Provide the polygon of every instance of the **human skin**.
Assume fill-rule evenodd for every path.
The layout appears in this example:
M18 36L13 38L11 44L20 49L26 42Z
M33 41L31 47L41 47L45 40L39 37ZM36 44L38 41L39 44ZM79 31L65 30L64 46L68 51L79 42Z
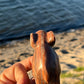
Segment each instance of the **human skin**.
M1 73L0 78L0 84L35 84L34 79L29 79L28 74L27 76L27 71L28 71L32 69L32 57L33 56L29 57L26 59L20 62L16 63L10 67L6 69Z

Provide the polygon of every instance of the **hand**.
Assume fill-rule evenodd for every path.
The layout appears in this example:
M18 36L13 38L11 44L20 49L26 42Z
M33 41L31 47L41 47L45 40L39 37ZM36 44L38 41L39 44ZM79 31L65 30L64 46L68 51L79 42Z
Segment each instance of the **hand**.
M32 57L28 57L28 58L22 61L15 64L3 71L3 72L0 76L0 84L35 84L34 79L32 79L30 80L27 74L27 70L28 71L32 69Z

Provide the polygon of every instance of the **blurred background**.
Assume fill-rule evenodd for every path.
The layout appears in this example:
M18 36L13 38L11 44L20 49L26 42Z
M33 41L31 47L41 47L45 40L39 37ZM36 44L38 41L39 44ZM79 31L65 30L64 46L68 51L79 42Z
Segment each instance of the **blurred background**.
M33 50L30 45L29 38L30 33L33 32L33 33L37 31L37 30L41 30L50 31L50 30L54 31L56 39L56 43L53 48L57 53L59 57L60 61L61 69L61 77L60 75L61 80L61 84L84 84L84 0L0 0L0 73L2 73L4 69L8 68L9 67L15 63L20 61L28 57L33 55ZM30 74L31 76L31 71Z

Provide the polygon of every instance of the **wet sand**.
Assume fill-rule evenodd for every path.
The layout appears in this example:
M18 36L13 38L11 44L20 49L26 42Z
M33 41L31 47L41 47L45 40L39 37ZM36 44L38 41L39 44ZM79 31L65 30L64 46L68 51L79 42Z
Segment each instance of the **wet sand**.
M77 74L80 75L76 77L75 75L75 77L71 76L65 77L61 77L61 84L78 84L82 79L83 81L84 75L83 77L84 73L84 70L78 72L74 70L79 67L84 67L84 29L79 29L81 30L71 30L70 32L66 32L58 33L55 32L56 41L54 46L53 47L54 51L55 50L59 57L60 61L61 68L62 74L65 73ZM4 71L3 70L9 67L15 63L25 59L28 57L33 55L33 49L31 48L29 39L24 39L26 40L18 41L13 41L10 43L6 45L0 47L0 73ZM84 82L80 83L81 84ZM31 75L31 72L30 73Z

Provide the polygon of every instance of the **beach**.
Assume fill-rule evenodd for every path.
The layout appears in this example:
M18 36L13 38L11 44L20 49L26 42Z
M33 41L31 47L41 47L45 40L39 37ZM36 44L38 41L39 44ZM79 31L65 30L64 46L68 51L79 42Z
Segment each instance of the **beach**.
M76 29L78 30L71 29L73 30L59 33L54 32L55 34L56 41L54 46L53 47L53 48L58 55L59 57L61 68L61 74L60 78L61 80L61 84L83 84L84 82L84 29ZM33 51L34 51L30 45L30 39L28 38L29 39L20 40L14 41L16 40L9 42L11 43L5 44L7 45L0 46L0 72L1 74L4 70L5 69L9 67L15 63L23 60L30 56L33 56ZM31 71L29 74L31 75Z

